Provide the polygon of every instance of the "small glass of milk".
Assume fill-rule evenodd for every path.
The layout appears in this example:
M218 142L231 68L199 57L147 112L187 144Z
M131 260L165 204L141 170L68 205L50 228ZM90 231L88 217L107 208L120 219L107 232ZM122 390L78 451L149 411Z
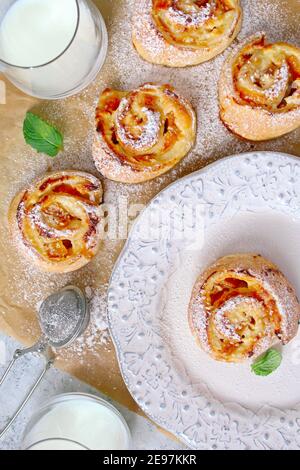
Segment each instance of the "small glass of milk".
M107 33L104 21L98 8L89 0L1 0L0 5L0 69L12 83L26 93L44 99L60 99L79 92L89 84L96 76L103 64L107 53Z
M23 448L30 450L126 450L130 448L131 438L129 429L122 415L109 403L96 396L79 393L70 393L57 396L39 410L32 418L25 430L23 442Z

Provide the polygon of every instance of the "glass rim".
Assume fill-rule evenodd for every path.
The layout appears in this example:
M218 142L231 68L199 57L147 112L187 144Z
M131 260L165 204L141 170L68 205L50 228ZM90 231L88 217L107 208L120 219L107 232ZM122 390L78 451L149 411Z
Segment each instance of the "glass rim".
M73 35L69 43L68 44L61 53L54 58L44 63L38 65L32 66L22 66L10 63L4 60L0 57L0 63L4 64L7 66L23 70L38 69L46 66L49 65L57 60L64 55L73 43L77 34L79 26L80 20L80 13L79 0L74 0L76 5L77 11L77 20L75 30Z
M46 439L42 439L32 444L24 450L34 450L33 448L38 445L43 443L56 441L72 443L73 444L75 444L82 448L82 450L91 450L83 444L80 443L74 440L66 438L48 438Z

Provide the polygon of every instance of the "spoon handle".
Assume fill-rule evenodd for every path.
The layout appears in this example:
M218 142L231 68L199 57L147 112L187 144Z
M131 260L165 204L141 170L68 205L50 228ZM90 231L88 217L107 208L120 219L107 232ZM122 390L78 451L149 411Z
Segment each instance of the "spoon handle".
M45 353L46 362L43 370L21 404L0 433L0 439L2 438L19 415L25 406L44 377L46 373L50 368L53 364L55 360L54 356L44 343L40 342L34 346L30 348L22 350L16 350L14 354L13 358L0 381L0 386L2 385L16 361L21 357L29 353L36 352Z

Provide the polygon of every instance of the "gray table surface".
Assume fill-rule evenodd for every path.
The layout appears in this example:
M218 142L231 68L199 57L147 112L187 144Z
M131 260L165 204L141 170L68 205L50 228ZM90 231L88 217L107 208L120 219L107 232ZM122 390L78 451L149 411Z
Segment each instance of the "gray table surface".
M133 448L137 450L141 449L152 450L171 450L184 449L185 447L176 441L169 438L162 433L151 423L146 419L130 411L109 399L94 389L67 374L53 368L49 371L44 380L12 427L0 441L0 450L18 450L22 448L22 439L26 425L35 411L52 397L61 393L74 392L82 392L91 393L106 399L115 405L125 418L131 431L133 440ZM9 416L13 411L32 383L34 374L38 374L38 370L42 367L42 361L37 357L32 355L24 358L16 365L7 381L0 389L0 429L3 428ZM0 377L2 376L5 366L11 358L14 351L19 345L11 339L0 334Z

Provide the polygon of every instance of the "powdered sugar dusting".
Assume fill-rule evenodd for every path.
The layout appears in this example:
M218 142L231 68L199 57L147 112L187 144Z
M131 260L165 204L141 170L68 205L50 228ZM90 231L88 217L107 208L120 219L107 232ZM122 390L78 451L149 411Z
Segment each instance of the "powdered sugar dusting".
M220 334L230 340L235 341L239 341L242 339L236 331L236 326L230 322L229 318L225 315L237 307L242 304L246 304L250 307L256 307L259 302L258 300L241 296L237 296L232 298L224 303L223 306L214 313L214 321L215 327Z
M216 6L216 1L212 0L203 5L195 12L189 13L185 13L177 8L171 7L168 10L168 15L171 21L173 21L178 24L184 26L199 26L204 24L211 17L214 10Z
M270 88L265 90L265 95L269 98L276 98L288 87L289 71L288 66L286 62L284 62L280 68L276 71L274 79L274 83Z
M154 146L157 142L159 137L159 133L161 121L161 117L159 112L156 112L148 108L144 107L140 110L146 117L146 123L142 127L142 131L139 137L137 138L131 135L124 126L123 122L127 115L129 111L130 105L128 98L124 97L121 101L117 112L116 121L117 134L119 138L123 144L136 150L142 150L149 149Z
M93 289L89 286L86 287L85 292L88 299L90 316L90 324L86 333L75 342L69 349L68 353L76 356L80 359L83 352L86 353L88 352L93 353L100 345L106 349L110 350L110 336L108 330L107 307L106 296L105 292L108 286L106 284L101 290L97 289Z
M59 230L49 226L49 225L44 222L41 207L38 203L34 206L33 206L28 215L31 222L33 228L37 227L40 233L41 233L48 238L54 238L61 239L63 238L72 237L73 233L71 230Z

